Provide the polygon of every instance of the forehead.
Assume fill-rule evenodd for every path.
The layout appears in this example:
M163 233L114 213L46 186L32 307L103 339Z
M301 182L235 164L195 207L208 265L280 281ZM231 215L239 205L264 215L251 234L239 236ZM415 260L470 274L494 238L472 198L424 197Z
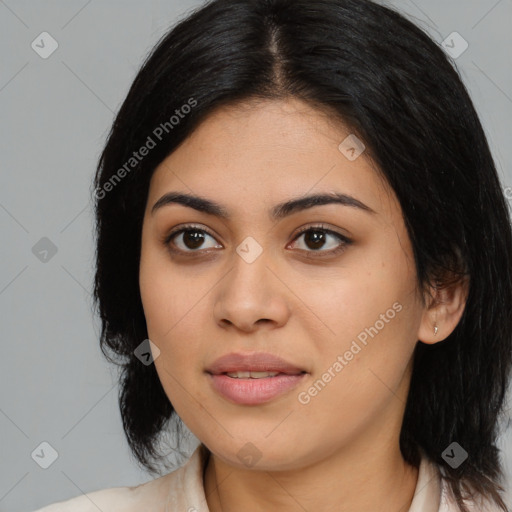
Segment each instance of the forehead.
M345 150L348 144L358 140L343 123L297 99L255 102L219 108L199 124L186 140L155 169L150 186L148 208L163 194L171 190L180 191L213 198L237 210L258 202L270 206L288 198L319 192L338 192L354 196L375 210L387 214L398 207L394 195L364 150L358 158L348 158ZM363 146L356 147L359 151Z

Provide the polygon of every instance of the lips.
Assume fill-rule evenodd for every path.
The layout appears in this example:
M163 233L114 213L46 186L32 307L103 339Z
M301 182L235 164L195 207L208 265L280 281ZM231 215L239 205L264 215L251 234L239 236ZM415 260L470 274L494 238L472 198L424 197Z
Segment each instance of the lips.
M302 368L275 355L265 352L233 353L227 354L217 359L205 371L213 390L227 401L239 405L262 405L288 393L299 385L307 376L307 372ZM250 372L268 372L272 374L265 376L256 373L251 377ZM238 372L238 376L231 376L227 373L232 375Z
M229 353L215 360L205 371L213 375L217 375L234 372L276 372L288 375L299 375L307 371L279 357L269 353L263 352L257 353Z
M307 372L296 375L285 374L281 373L272 377L256 378L233 378L225 374L206 374L212 388L217 394L227 401L237 405L260 406L280 397L288 395L307 377Z

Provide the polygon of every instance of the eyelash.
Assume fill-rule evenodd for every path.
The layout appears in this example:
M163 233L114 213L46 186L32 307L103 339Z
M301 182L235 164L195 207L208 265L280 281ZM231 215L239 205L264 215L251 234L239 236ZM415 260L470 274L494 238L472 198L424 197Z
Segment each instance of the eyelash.
M320 253L312 257L319 258L336 255L344 251L353 241L341 234L326 227L322 224L319 225L309 226L300 230L291 242L295 242L301 235L310 231L320 231L334 236L342 242L337 248L325 251L321 250L307 250L301 249L300 251L308 253L308 258L310 253ZM180 228L172 231L164 236L162 243L173 253L181 255L188 254L197 254L205 251L201 249L185 251L172 247L171 241L176 236L187 231L196 231L203 232L215 239L215 236L208 230L193 224L186 224Z

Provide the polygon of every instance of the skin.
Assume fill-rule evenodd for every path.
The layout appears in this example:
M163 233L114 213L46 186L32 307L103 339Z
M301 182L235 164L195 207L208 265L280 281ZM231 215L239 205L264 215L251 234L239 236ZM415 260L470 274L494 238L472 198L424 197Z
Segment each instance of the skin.
M140 290L150 338L161 351L154 363L165 392L185 424L212 452L204 477L208 508L213 512L243 510L251 512L304 510L348 512L405 511L411 504L419 471L404 462L399 449L399 436L411 374L411 359L416 342L434 343L447 337L457 325L464 308L467 289L460 286L437 292L442 304L432 307L423 304L417 287L413 254L400 206L393 192L379 176L366 152L351 162L337 147L352 132L341 123L297 99L245 103L216 110L156 169L151 181L143 224L140 270ZM215 393L204 370L220 355L239 351L268 351L309 372L299 387L262 405L237 405ZM306 405L297 400L299 392L308 390L350 347L360 333L371 326L397 302L403 307ZM333 191L350 194L374 210L374 214L352 207L335 204L314 206L274 222L267 213L275 204L307 194ZM151 212L152 205L165 193L172 191L194 194L218 202L233 215L228 221L176 203ZM177 256L162 241L166 234L187 222L210 231L199 248L185 244L182 234L174 238L174 248L189 252ZM321 257L344 243L326 232L325 244L316 246L298 228L320 224L353 240L341 253ZM255 239L264 252L250 265L235 250L248 235ZM249 442L255 446L260 458L253 467L243 463L236 454Z

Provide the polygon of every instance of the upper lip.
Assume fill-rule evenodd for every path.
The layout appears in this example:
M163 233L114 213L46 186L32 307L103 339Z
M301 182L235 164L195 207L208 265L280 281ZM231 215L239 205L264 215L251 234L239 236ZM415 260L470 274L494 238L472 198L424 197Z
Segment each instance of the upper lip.
M258 353L230 353L222 356L215 360L206 370L210 374L220 374L228 372L247 371L261 372L265 371L272 372L278 372L288 374L297 374L306 373L304 370L271 353L260 352Z

